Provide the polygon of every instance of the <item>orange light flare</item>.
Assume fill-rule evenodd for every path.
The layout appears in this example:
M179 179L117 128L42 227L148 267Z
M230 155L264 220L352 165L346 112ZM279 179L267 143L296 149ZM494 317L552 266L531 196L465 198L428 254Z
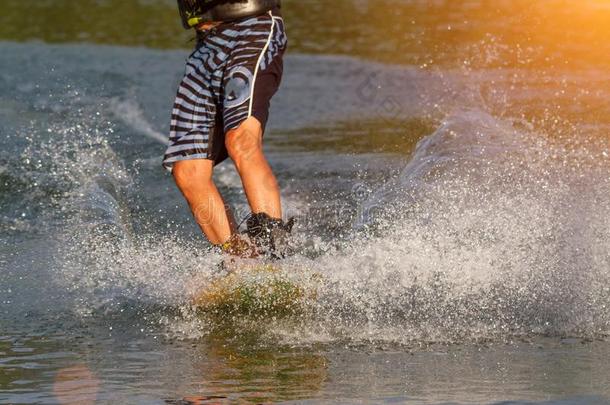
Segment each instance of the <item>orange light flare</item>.
M516 23L510 30L510 43L533 47L534 51L539 50L546 61L557 67L564 65L579 68L610 67L610 0L535 0L527 4L518 0L507 3L522 3L523 7L515 7L513 16L507 16L508 20L514 19ZM503 7L504 12L509 11Z

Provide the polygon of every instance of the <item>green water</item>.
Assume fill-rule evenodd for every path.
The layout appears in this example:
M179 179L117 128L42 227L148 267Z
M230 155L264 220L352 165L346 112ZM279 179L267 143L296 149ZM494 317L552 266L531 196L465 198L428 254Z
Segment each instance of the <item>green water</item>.
M595 0L574 1L556 0L529 1L521 0L488 1L346 0L285 0L283 10L288 26L292 52L346 54L386 61L415 64L427 67L439 64L464 65L557 66L610 65L610 43L607 39L609 34L610 10L606 2ZM4 0L0 5L0 38L20 41L39 40L50 42L89 42L161 48L190 47L191 34L182 30L174 0Z

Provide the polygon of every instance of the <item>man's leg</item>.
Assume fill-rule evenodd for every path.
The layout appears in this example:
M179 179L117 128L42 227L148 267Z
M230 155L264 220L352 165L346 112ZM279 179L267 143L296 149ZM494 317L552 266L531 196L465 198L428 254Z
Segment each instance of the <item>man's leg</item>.
M213 169L213 161L206 159L197 159L175 162L172 172L177 185L189 204L195 219L210 242L215 245L223 244L229 240L235 228L235 223L229 209L225 204L212 179Z
M263 153L262 140L262 130L260 122L254 117L249 117L237 128L227 132L225 142L229 155L233 161L241 178L248 201L253 213L265 213L274 218L281 218L282 214L279 188L275 177Z

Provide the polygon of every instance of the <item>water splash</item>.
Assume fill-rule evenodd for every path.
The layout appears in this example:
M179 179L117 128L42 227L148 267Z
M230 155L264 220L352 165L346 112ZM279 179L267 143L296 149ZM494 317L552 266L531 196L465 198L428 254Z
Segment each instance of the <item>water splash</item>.
M609 333L610 275L610 222L610 165L600 144L577 145L525 131L480 111L466 111L447 118L435 133L421 141L402 174L365 201L362 208L368 213L347 239L312 255L306 251L282 264L286 273L304 285L317 291L307 302L308 311L292 319L238 319L227 313L225 321L243 333L254 333L293 344L332 341L378 341L400 343L459 342L473 340L501 340L540 335L602 336ZM171 232L159 234L157 229L137 237L123 226L118 234L98 225L101 217L116 225L125 222L119 204L111 203L117 192L105 192L107 215L79 213L70 228L70 253L62 264L79 298L81 315L122 311L126 301L151 312L150 321L165 328L171 336L194 338L221 327L190 308L189 293L209 284L221 258L199 245ZM83 169L86 178L93 171ZM85 199L90 208L93 200Z
M599 145L571 147L562 142L519 130L480 111L469 111L448 117L434 134L421 141L409 163L394 182L373 194L363 208L369 223L359 223L373 236L357 237L339 253L320 258L310 265L323 270L328 283L322 290L319 313L324 315L318 325L348 339L411 341L459 341L465 339L503 339L525 335L584 335L607 334L609 330L610 276L610 234L607 227L610 214L610 165Z

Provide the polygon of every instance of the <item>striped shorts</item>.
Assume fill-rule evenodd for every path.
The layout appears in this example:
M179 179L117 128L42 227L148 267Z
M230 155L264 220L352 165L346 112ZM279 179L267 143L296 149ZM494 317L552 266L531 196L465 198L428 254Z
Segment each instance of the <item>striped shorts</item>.
M199 34L197 47L187 60L185 74L179 86L172 111L169 142L162 165L171 172L174 162L195 159L210 159L217 165L228 157L225 141L226 132L237 127L246 119L253 116L259 120L264 130L268 117L270 100L280 86L283 70L283 56L287 43L283 20L274 11L260 16L224 23Z

